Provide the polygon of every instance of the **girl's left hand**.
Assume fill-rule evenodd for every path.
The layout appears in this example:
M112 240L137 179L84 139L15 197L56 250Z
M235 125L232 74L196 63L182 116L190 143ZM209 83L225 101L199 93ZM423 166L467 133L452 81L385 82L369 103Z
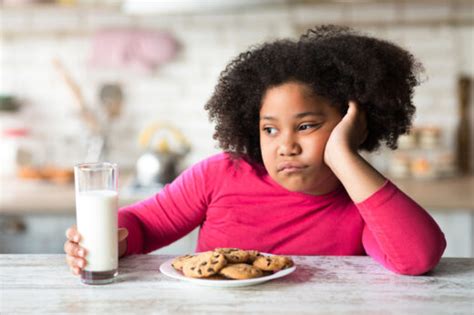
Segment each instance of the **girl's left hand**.
M326 145L324 155L324 160L327 165L331 167L331 163L335 163L337 161L337 157L344 153L352 153L356 154L359 147L365 140L368 134L366 116L364 112L360 110L359 105L354 101L349 101L349 107L347 112L340 122L336 126L332 131Z

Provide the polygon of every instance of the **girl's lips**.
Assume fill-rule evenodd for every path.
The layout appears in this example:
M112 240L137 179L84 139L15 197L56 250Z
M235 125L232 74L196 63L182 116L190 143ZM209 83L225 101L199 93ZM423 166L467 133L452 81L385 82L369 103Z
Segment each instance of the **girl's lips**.
M292 172L299 171L307 167L306 166L306 165L300 163L292 162L285 162L278 164L277 169L278 172L282 172L283 171L288 172Z
M298 173L302 172L303 168L286 168L282 170L278 173L283 174L289 174Z

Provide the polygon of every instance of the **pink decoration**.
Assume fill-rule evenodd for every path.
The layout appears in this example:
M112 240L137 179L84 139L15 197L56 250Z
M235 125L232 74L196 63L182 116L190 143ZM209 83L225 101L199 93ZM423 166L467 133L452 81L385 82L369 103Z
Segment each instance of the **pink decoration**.
M175 56L178 46L174 38L165 32L146 30L112 29L98 31L94 36L93 41L93 46L90 61L90 65L98 67L121 68L125 68L144 73L150 73L156 69L156 67L169 61Z

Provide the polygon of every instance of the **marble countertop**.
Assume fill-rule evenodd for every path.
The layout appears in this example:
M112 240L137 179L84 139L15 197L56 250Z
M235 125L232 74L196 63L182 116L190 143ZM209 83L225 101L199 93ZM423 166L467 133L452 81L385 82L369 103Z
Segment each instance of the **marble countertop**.
M80 283L79 279L71 274L65 262L65 255L0 255L0 314L49 314L53 313L94 314L291 314L472 314L474 309L474 258L443 258L434 270L423 276L401 276L386 270L367 256L293 256L297 270L286 277L254 286L235 288L224 288L204 287L170 278L159 272L159 266L173 256L161 255L140 255L127 257L120 260L119 275L115 283L103 286L87 286Z

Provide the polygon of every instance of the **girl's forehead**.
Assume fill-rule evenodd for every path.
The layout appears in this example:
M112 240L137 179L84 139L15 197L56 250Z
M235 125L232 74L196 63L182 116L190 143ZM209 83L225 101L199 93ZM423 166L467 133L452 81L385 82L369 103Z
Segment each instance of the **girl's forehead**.
M260 112L266 112L297 111L303 109L307 110L322 111L329 109L330 105L329 101L313 92L309 86L301 83L294 82L291 82L269 88L263 96Z

